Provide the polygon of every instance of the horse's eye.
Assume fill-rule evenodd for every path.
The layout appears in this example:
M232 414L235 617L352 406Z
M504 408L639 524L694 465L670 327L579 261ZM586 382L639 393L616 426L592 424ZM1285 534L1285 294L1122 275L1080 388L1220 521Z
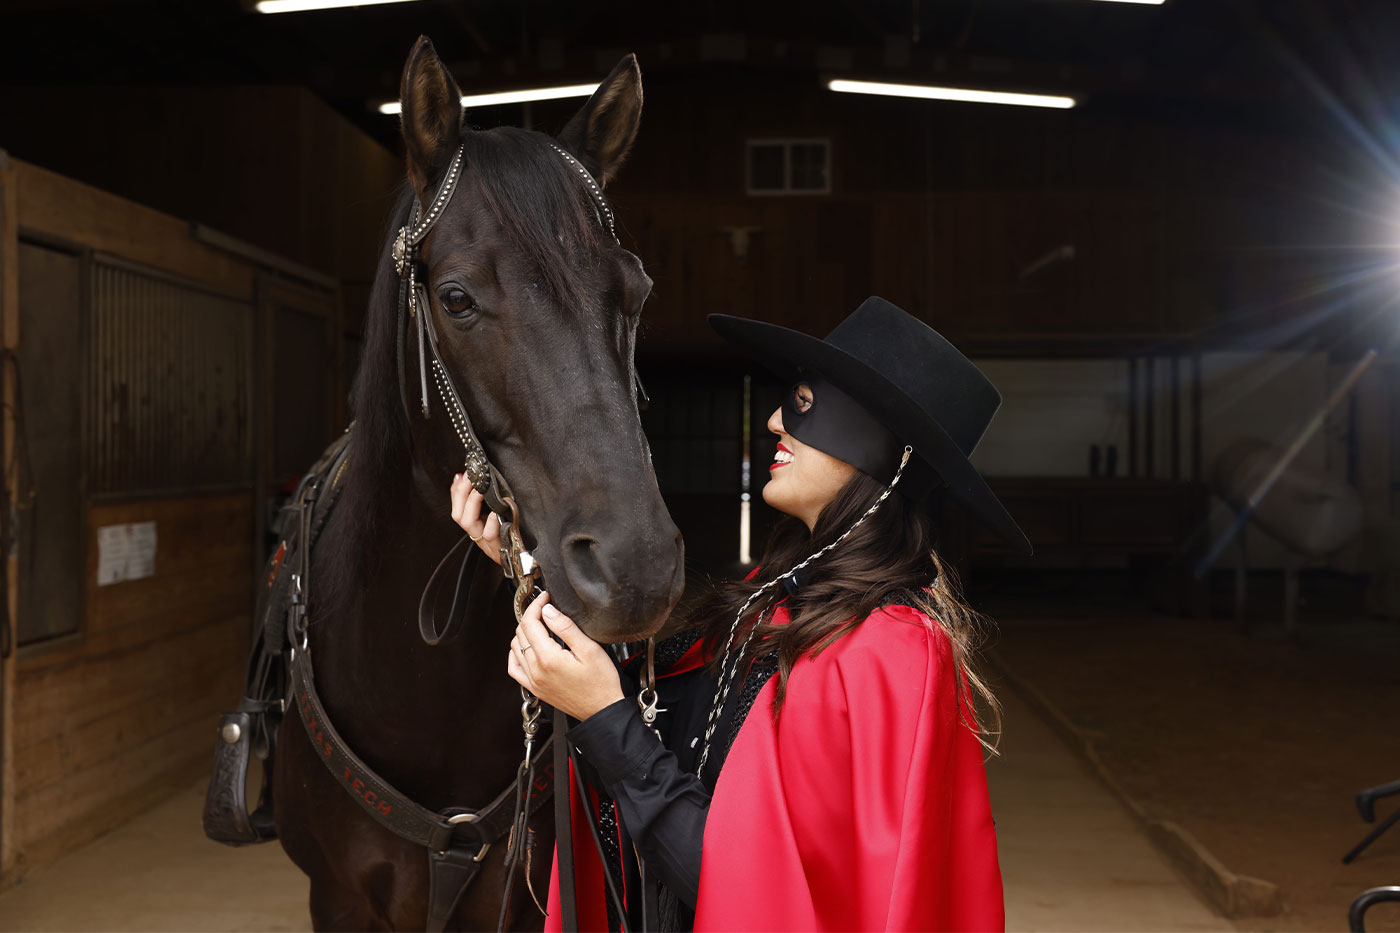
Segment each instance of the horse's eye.
M475 309L475 302L465 291L456 287L447 287L438 294L444 310L451 315L463 315Z

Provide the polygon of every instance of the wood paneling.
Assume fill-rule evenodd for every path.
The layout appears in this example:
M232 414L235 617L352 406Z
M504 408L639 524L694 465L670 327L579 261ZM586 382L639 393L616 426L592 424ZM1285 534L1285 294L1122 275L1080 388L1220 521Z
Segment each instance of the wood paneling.
M97 87L12 88L0 101L0 124L6 127L6 143L13 155L171 215L163 219L182 226L193 220L327 274L350 280L369 280L403 168L402 161L305 88L284 86L240 87ZM146 249L160 242L108 211L96 237L129 237L132 249ZM131 258L194 275L189 262L160 262L122 251ZM54 120L53 113L84 113L82 120ZM106 249L88 237L72 237Z
M18 217L15 163L0 149L0 339L7 356L15 352L18 345ZM16 857L13 835L8 828L14 809L13 705L16 658L12 649L7 656L0 656L0 887L5 884ZM5 403L0 414L0 430L4 439L0 449L7 455L15 449L16 428L14 414L17 407L16 371L13 365L4 365L0 389ZM7 553L0 571L5 573L5 617L12 623L18 616L18 554ZM8 501L0 502L0 506L13 515L16 502L13 488L7 483ZM14 637L13 623L7 635Z
M13 161L18 191L19 225L26 229L47 234L189 278L197 279L234 297L248 299L252 298L252 280L247 264L191 239L186 222L25 162Z
M14 697L14 807L11 831L16 849L31 866L92 837L93 827L131 816L133 807L168 789L170 780L190 778L206 765L217 715L240 690L240 660L247 648L250 613L251 512L247 493L92 505L88 517L87 620L82 635L22 658L18 666ZM158 539L154 577L97 587L97 529L103 525L154 520Z
M76 635L33 644L5 663L4 779L0 786L0 886L14 883L24 873L134 816L207 769L218 714L238 697L249 635L254 564L254 517L252 460L243 454L242 491L195 492L171 489L122 500L83 498L84 563L71 568L72 584L81 587L86 602L81 630ZM0 305L7 348L20 342L14 272L18 231L71 244L84 256L95 250L246 301L254 298L259 269L250 261L226 254L194 239L187 223L28 164L14 161L0 171ZM151 521L158 528L154 577L97 587L98 529L106 525ZM5 370L6 450L13 451L14 376ZM26 373L26 390L42 389L43 373ZM95 404L87 417L112 417L108 408ZM82 445L74 445L71 456L81 463Z
M704 321L712 311L753 317L823 335L870 294L882 295L923 318L952 339L964 341L1162 340L1210 327L1225 313L1216 293L1228 266L1224 251L1214 250L1213 217L1233 205L1156 193L1127 193L1110 189L1057 192L988 189L967 191L888 191L806 198L617 196L618 213L656 286L645 310L644 355L721 346ZM747 256L737 257L729 231L749 227ZM1073 247L1074 254L1026 274L1040 260L1061 247Z

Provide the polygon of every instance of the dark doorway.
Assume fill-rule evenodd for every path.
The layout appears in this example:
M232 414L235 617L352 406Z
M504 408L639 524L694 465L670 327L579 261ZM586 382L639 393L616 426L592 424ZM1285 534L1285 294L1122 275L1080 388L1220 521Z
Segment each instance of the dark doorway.
M19 577L23 582L19 595L17 642L22 646L78 632L82 618L84 562L82 458L74 454L81 449L81 403L84 380L82 259L74 253L23 241L18 250L19 332L18 364L23 392L19 406L28 467L25 486L19 489Z

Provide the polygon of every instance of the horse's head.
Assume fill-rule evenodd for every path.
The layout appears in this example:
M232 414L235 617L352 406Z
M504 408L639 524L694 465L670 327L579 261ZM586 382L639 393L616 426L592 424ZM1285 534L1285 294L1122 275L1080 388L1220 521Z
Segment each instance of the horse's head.
M465 127L459 89L426 38L419 38L406 64L400 91L408 178L425 213L459 145L464 153L456 192L421 247L420 280L425 283L441 355L488 455L508 481L521 511L523 528L555 603L600 642L635 640L655 632L673 608L683 589L683 543L658 490L637 408L633 354L637 325L652 284L638 258L615 242L585 176L552 145L568 151L602 188L611 179L635 137L642 100L639 68L631 54L622 60L557 138L511 127L479 132ZM412 435L419 462L442 491L444 510L449 477L462 467L462 450L447 413L438 406L428 420L413 411Z

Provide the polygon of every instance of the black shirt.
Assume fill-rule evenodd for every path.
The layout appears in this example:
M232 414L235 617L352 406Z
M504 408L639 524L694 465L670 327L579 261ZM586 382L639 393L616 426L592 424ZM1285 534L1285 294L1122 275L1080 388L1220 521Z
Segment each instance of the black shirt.
M699 638L695 633L683 633L657 645L657 689L662 714L657 717L659 737L644 724L635 696L639 686L627 664L621 674L627 696L571 728L566 737L579 754L589 781L614 801L627 836L662 887L662 914L671 916L670 928L691 929L698 886L704 829L714 785L733 740L761 688L777 669L772 657L753 662L742 684L734 683L714 732L703 776L697 776L708 715L718 684L704 667L667 677L666 668ZM667 911L668 895L680 902Z

